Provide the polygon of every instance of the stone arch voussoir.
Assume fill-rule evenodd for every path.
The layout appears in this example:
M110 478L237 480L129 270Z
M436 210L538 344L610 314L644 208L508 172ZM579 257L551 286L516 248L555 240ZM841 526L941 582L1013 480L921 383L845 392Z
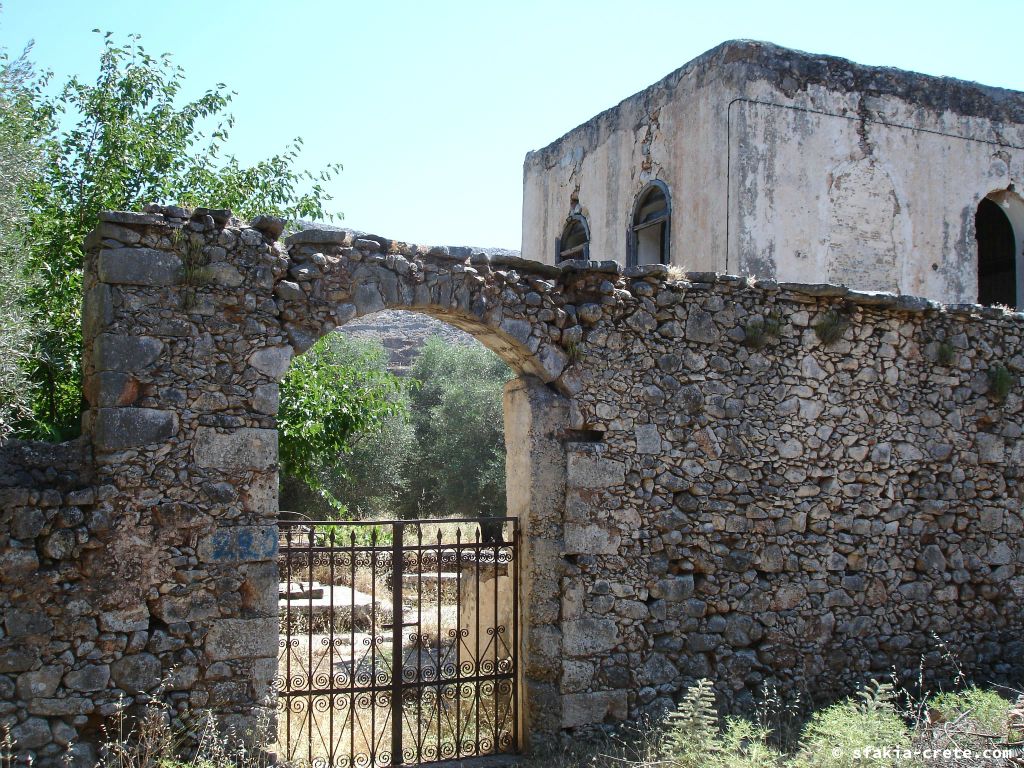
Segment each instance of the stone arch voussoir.
M567 365L577 319L566 307L553 279L560 271L511 256L490 256L460 248L423 248L340 230L305 230L291 236L274 272L274 293L282 326L292 349L278 352L284 363L291 352L302 353L321 337L354 318L387 309L404 309L432 316L470 333L506 361L518 374L530 375L559 388L559 379ZM256 350L256 360L273 353ZM271 366L281 376L285 366Z

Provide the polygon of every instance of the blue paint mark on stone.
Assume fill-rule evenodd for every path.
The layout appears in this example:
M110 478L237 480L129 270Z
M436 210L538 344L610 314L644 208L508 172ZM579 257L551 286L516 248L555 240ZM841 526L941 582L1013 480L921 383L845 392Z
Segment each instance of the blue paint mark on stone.
M276 527L270 526L238 526L219 529L200 543L198 553L201 560L208 562L248 562L272 559L278 554L278 539Z

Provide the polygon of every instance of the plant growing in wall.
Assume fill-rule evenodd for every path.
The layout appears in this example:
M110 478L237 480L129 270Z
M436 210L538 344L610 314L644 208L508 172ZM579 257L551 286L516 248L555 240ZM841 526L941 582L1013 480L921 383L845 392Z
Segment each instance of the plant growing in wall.
M762 348L779 338L781 330L781 319L777 313L773 312L765 317L756 317L751 319L745 324L743 344L748 347L757 350Z
M990 397L998 402L1004 401L1010 392L1014 382L1014 378L1010 371L1004 366L998 364L990 367L988 372L989 392Z
M580 343L574 341L566 344L565 347L567 358L569 363L572 364L578 363L583 357L583 352Z
M849 326L849 318L843 313L835 309L830 309L823 314L816 323L812 326L820 341L825 345L830 345L841 339L843 335Z
M209 257L203 251L202 239L196 235L185 235L184 229L176 229L172 235L172 241L176 250L181 253L183 265L182 272L183 293L182 298L182 307L187 310L193 309L196 304L196 288L209 282L210 276L208 267Z
M936 362L940 365L948 367L954 363L956 356L954 347L947 341L940 341L936 347Z

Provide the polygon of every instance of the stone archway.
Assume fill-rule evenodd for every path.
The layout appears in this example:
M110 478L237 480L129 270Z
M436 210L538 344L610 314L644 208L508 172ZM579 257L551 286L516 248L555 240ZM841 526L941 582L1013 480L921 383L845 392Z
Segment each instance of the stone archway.
M544 627L542 642L534 628L557 620L559 604L558 558L565 493L565 449L560 440L569 420L563 375L577 322L549 279L557 270L509 256L492 258L466 249L424 248L339 230L305 230L278 244L281 221L259 218L247 227L223 211L164 209L145 214L106 213L87 262L85 312L85 390L91 406L85 417L100 481L108 483L120 528L97 562L119 587L103 597L108 613L168 639L166 646L145 655L148 669L168 671L190 662L180 688L200 705L219 712L239 729L247 727L272 691L277 645L277 387L293 357L348 320L383 309L403 309L430 315L467 331L504 359L519 375L506 391L506 418L509 435L510 514L518 516L523 530L521 644L524 735L557 729L560 723L558 629Z
M424 248L342 230L312 229L299 232L286 239L289 265L273 288L289 344L266 346L253 351L249 361L280 381L291 355L303 352L317 339L352 320L384 310L399 309L425 314L464 330L504 360L518 375L506 386L504 405L507 458L508 515L518 517L522 526L521 642L522 698L519 743L557 727L560 715L551 682L560 679L559 657L543 651L551 646L549 625L557 621L560 589L557 566L562 554L559 547L565 494L565 450L560 440L568 428L568 405L560 378L569 358L560 343L562 329L575 322L561 308L550 277L559 271L512 256L491 256L465 248ZM531 643L531 627L544 624L546 644Z

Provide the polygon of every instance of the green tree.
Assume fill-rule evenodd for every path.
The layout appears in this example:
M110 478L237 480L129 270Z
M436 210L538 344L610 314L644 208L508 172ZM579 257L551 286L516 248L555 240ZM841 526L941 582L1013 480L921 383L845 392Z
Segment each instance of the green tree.
M350 450L340 455L335 463L325 468L321 474L321 481L334 497L342 500L353 517L360 519L387 519L396 517L409 491L409 465L415 445L415 433L408 415L408 394L403 390L400 396L403 411L387 415L375 429L362 432L350 439Z
M266 160L244 167L233 155L223 156L234 119L226 111L233 95L221 83L190 102L178 103L186 75L168 56L149 56L135 35L119 45L106 33L97 79L91 84L74 77L55 95L35 99L34 118L41 128L45 161L31 192L30 249L27 270L39 277L27 296L37 330L31 375L38 387L34 404L36 433L64 439L76 433L81 409L80 332L81 276L84 239L104 209L136 209L149 202L225 207L246 218L261 214L320 219L330 217L323 206L330 198L322 185L341 169L335 163L316 175L295 169L301 139Z
M386 370L382 361L383 349L357 343L333 332L320 340L302 356L294 360L281 386L281 403L279 409L279 447L281 471L285 475L300 481L320 496L337 512L347 512L348 497L338 498L334 493L344 490L344 484L336 482L345 475L338 467L344 456L350 452L355 437L378 434L391 420L402 417L405 411L404 383Z
M25 371L31 356L32 329L22 299L27 290L25 242L22 231L28 221L27 190L38 171L41 157L36 141L33 100L36 95L34 88L38 81L25 53L13 60L0 52L0 439L7 437L17 424L30 416L31 388Z
M422 385L410 395L410 411L416 437L415 453L408 465L408 490L403 507L404 515L411 517L505 515L505 452L503 418L503 387L514 375L501 359L484 347L450 344L436 337L428 341L414 363L411 373Z

